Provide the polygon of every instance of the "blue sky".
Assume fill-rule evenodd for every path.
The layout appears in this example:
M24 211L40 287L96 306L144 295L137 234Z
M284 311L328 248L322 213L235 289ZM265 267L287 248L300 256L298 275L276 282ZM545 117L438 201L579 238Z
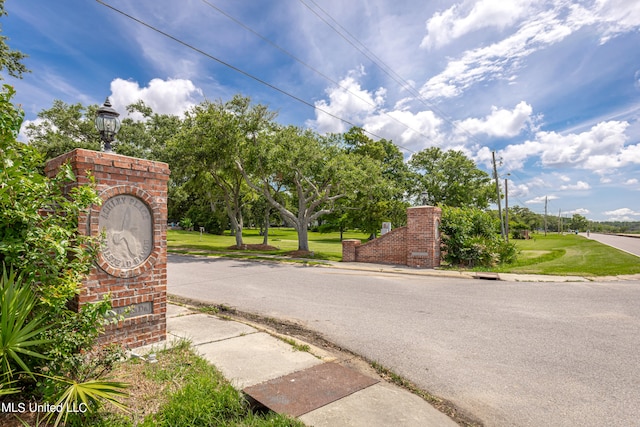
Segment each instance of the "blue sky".
M393 140L408 156L429 146L462 150L482 168L491 171L491 151L498 153L500 178L509 180L509 205L521 205L543 214L546 196L550 215L579 213L593 220L640 220L640 6L636 0L543 1L537 0L484 0L474 1L374 0L346 2L342 0L137 0L103 0L108 4L185 43L179 43L95 1L6 0L8 15L0 20L11 47L30 55L25 64L33 71L21 80L6 78L17 90L16 100L24 108L27 121L35 120L38 112L51 106L56 98L68 103L101 104L108 95L116 109L124 115L125 106L141 98L158 113L178 114L205 99L226 101L239 92L279 112L279 122L314 128L320 132L345 132L353 123L363 127L373 135Z

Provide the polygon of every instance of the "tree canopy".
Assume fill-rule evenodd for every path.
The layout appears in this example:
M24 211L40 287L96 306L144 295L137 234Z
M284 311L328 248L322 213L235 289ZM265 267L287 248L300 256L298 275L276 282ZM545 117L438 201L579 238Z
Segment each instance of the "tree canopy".
M169 162L172 170L169 186L169 214L172 221L188 219L190 223L213 232L230 229L235 233L237 247L243 246L242 232L248 217L250 225L259 225L266 235L270 221L285 221L299 232L299 249L308 250L308 228L319 225L324 229L357 228L375 238L383 222L389 221L396 227L406 224L406 208L412 203L423 203L422 193L427 194L427 203L435 205L464 206L486 209L495 196L489 175L480 169L460 151L445 151L436 147L426 148L405 161L403 154L391 140L369 138L361 128L355 127L343 134L320 135L311 130L276 123L277 114L264 105L252 103L250 98L238 95L227 101L207 101L195 106L182 117L157 114L141 101L128 106L114 149L116 153ZM92 121L97 106L70 105L56 99L52 107L38 114L42 121L30 125L27 130L31 145L39 150L45 158L51 158L77 147L99 149L100 139Z
M11 49L7 43L8 37L0 34L0 72L5 71L11 76L17 78L21 78L24 73L30 72L26 67L23 62L27 55L19 51ZM4 4L6 0L0 0L0 17L7 15ZM2 79L1 75L0 79Z
M376 180L381 174L375 163L364 157L347 151L330 136L322 136L310 130L304 130L293 126L277 127L272 133L266 134L248 146L247 155L237 160L237 165L250 187L262 194L271 205L279 212L283 219L297 229L299 250L308 252L308 225L321 217L334 211L338 200L355 196L358 189L363 188L367 180ZM288 208L282 201L282 193L287 193L293 200Z
M438 147L429 147L413 155L409 162L411 169L419 175L414 194L419 197L425 192L429 204L457 207L469 206L484 209L488 207L490 202L496 201L495 190L491 183L491 179L489 175L477 167L474 161L468 158L460 151L453 150L444 151Z

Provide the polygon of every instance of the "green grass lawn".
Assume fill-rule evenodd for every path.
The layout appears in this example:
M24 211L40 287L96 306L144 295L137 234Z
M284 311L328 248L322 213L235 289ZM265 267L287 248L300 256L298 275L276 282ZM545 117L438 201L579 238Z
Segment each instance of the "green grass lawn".
M231 385L215 367L199 356L186 340L172 348L162 350L157 353L157 362L153 364L143 362L139 359L130 359L119 363L110 375L118 380L129 383L128 398L122 401L129 409L128 414L106 405L97 416L83 424L101 427L170 427L177 426L206 427L210 426L231 427L247 426L258 427L304 427L303 423L295 419L271 412L262 413L253 411L245 397Z
M565 235L551 234L545 236L541 234L534 234L531 240L515 240L520 252L517 262L499 267L493 270L499 272L538 274L562 275L603 276L624 275L640 273L640 258L579 235L569 234Z
M517 263L496 267L490 271L498 272L557 275L604 276L636 274L640 273L640 258L584 237L572 234L560 235L551 233L546 236L539 234L534 234L531 240L515 240L520 252ZM167 236L169 250L184 253L196 253L204 251L227 256L252 257L260 258L261 254L281 255L297 250L297 234L293 228L274 228L270 230L269 244L278 248L278 250L265 252L253 252L249 256L246 251L232 251L228 249L235 244L235 238L227 232L222 236L192 232L169 230ZM339 233L325 233L309 232L309 249L314 252L314 259L340 261L342 256L342 250ZM262 238L256 229L246 229L243 235L245 244L262 244ZM344 234L345 239L360 239L364 241L368 236L362 233L352 231Z
M227 232L223 235L203 234L196 232L169 230L167 234L167 243L169 251L188 252L207 251L229 253L229 248L235 245L235 237ZM314 252L314 258L338 261L342 260L342 249L339 232L329 233L322 233L309 231L309 249ZM282 255L298 249L297 232L292 228L270 228L269 233L269 245L277 247L276 251L261 252L267 254ZM243 240L245 244L262 244L263 238L257 229L244 229L243 234ZM354 231L344 233L344 239L367 239L368 235Z

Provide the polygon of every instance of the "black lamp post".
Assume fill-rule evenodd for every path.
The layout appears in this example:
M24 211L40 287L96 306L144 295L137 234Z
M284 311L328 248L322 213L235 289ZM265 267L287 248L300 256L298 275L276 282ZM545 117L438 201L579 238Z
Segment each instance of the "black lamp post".
M120 122L118 118L119 114L115 109L113 109L108 97L107 97L103 105L96 111L95 124L96 128L100 133L101 140L104 142L104 152L112 152L111 143L115 140L115 136L120 128Z
M421 194L421 201L423 206L426 206L429 200L428 199L428 193L425 191L424 190Z

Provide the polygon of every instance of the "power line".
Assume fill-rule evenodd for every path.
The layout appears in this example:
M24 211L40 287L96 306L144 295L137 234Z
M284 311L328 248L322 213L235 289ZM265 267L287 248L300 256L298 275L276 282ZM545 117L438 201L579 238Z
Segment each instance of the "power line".
M415 96L415 98L427 107L432 109L436 114L446 122L468 135L470 139L478 143L481 143L475 136L451 119L440 109L435 105L425 99L419 91L416 91L414 87L382 60L365 45L360 41L326 11L313 0L307 0L312 4L333 22L335 26L330 23L313 8L308 5L304 0L299 0L300 2L344 40L367 58L388 76L403 88ZM340 31L335 27L340 27ZM346 38L345 34L350 36Z
M326 80L348 93L369 105L376 108L376 104L372 103L368 100L353 92L350 89L343 86L338 82L296 56L287 50L239 20L213 4L207 0L200 0L205 4L229 19L244 29L250 32L286 55L295 61L314 72ZM418 130L413 128L385 111L381 113L393 120L406 128L423 137L430 141L430 137ZM413 152L413 151L396 143L400 147L408 151Z
M337 34L350 45L367 58L388 76L403 88L415 96L417 100L430 109L441 118L455 128L466 134L470 140L474 141L479 144L483 144L474 135L447 116L442 110L432 103L426 100L422 94L374 53L363 43L359 41L357 37L352 34L325 10L313 0L300 0L298 1L308 9ZM329 19L325 19L318 11L319 10ZM307 2L315 6L311 7Z
M229 68L274 90L314 109L322 112L353 127L360 127L348 120L340 117L330 112L318 107L313 104L270 83L245 71L222 60L156 27L121 10L101 0L96 0L97 2L122 15L180 44ZM363 128L362 131L378 139L384 139L383 137ZM413 153L413 151L405 147L397 146Z

